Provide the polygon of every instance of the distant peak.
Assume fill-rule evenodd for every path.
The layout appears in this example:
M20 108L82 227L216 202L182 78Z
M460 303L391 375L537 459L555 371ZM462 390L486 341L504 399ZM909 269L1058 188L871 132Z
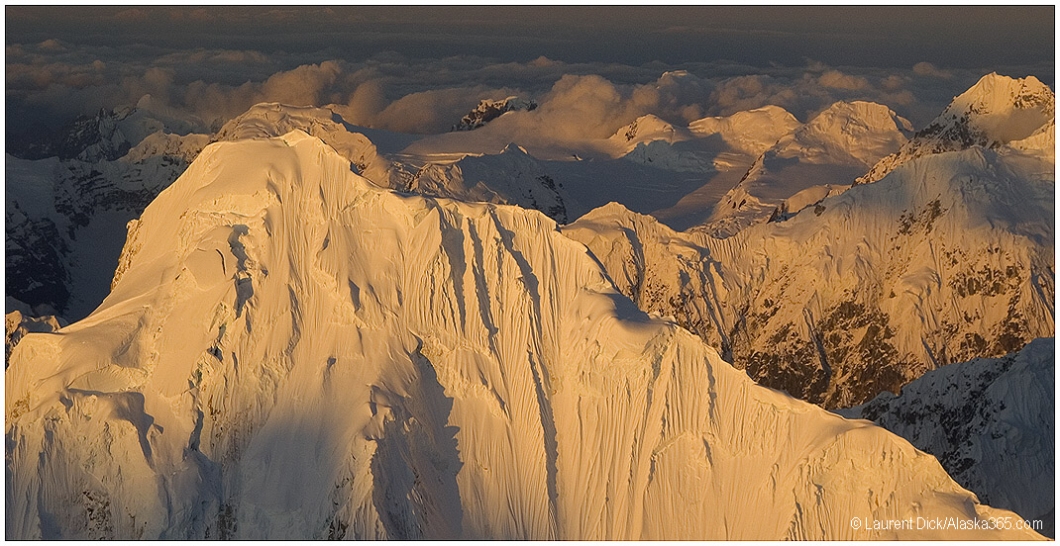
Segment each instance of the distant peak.
M529 153L526 149L519 145L513 142L509 142L500 153L504 154L529 155Z
M531 111L537 109L537 102L531 99L522 99L516 96L510 96L500 100L485 99L481 100L476 108L463 117L459 123L453 126L452 131L470 131L481 127L504 114L513 111Z
M647 114L641 116L629 124L619 129L611 138L625 142L632 143L654 140L660 137L664 136L672 139L675 132L675 129L673 125L652 114Z
M898 153L884 158L864 176L858 179L858 183L874 182L884 177L898 166L912 159L926 155L967 149L976 146L996 149L1009 146L1017 148L1042 147L1052 149L1053 145L1043 135L1048 132L1047 127L1054 123L1055 109L1055 97L1053 91L1034 76L1016 79L993 72L982 77L977 83L955 98L937 118L918 132Z
M1005 112L1012 109L1023 110L1036 108L1052 113L1054 101L1054 92L1034 76L1016 79L993 72L982 77L976 84L954 99L944 113L953 113L958 110L977 115L987 115Z

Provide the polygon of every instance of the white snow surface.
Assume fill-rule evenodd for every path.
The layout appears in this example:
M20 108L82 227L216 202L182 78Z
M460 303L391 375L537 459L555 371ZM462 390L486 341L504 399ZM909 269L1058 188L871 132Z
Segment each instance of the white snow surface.
M317 139L297 130L280 138L214 143L150 205L131 230L113 292L92 315L54 334L29 334L15 348L6 374L7 538L554 538L607 539L1040 538L1027 531L954 532L853 530L849 521L926 517L984 518L1012 514L981 505L948 477L936 460L868 421L850 421L756 385L694 336L671 323L646 317L617 292L585 247L563 236L546 216L517 208L402 195L379 188L349 170L349 162Z
M129 162L141 162L151 157L162 156L177 158L190 164L210 141L209 135L194 133L183 135L168 133L160 130L146 136L130 149L123 159Z
M736 113L729 116L704 118L690 123L688 129L701 138L717 135L730 147L746 154L756 156L764 152L782 137L794 131L801 126L796 118L781 107L771 105L760 108Z

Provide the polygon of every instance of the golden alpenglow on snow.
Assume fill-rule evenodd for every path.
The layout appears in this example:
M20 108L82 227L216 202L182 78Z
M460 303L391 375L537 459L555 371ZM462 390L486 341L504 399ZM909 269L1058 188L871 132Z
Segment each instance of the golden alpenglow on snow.
M1055 128L1053 8L715 7L21 7L7 8L5 537L10 540L307 540L324 539L725 540L1040 540L1054 536Z

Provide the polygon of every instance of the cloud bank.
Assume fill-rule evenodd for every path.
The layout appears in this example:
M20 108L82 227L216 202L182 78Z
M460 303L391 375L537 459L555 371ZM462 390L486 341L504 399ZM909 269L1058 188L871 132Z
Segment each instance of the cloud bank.
M445 132L482 99L518 95L537 100L540 107L526 131L547 129L562 137L606 136L638 116L650 113L676 123L774 104L805 120L838 100L867 100L885 104L918 126L930 120L947 102L987 72L995 70L1017 78L1031 73L1051 83L1053 54L1029 55L1025 64L972 67L940 64L941 54L895 66L881 66L875 55L857 66L804 57L793 63L749 63L733 48L748 37L736 30L745 10L672 12L695 24L674 25L674 17L620 9L605 22L599 10L565 10L546 17L528 8L519 12L529 22L491 21L484 11L461 7L459 19L448 11L431 9L141 8L124 7L81 12L80 27L43 8L9 8L6 59L8 138L32 127L55 126L83 113L142 103L209 131L261 101L299 105L338 105L351 123L416 134ZM754 43L793 39L820 40L823 32L797 9L790 24L767 23ZM698 35L709 41L724 38L715 52L694 49ZM654 55L642 58L602 50L626 51L632 43ZM300 25L317 27L326 37L292 32ZM829 35L835 44L854 39L840 32ZM248 38L236 31L257 28L260 36ZM898 54L902 44L890 46Z

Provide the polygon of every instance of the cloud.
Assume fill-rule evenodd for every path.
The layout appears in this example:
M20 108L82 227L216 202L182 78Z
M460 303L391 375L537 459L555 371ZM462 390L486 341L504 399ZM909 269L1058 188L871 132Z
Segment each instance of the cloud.
M863 90L869 88L869 83L867 79L863 77L848 75L836 70L829 70L820 76L818 81L823 86L837 89L850 90Z
M177 117L202 119L204 131L238 115L257 102L279 102L298 105L338 104L345 118L360 125L416 133L445 132L482 99L516 95L538 101L536 112L508 116L496 131L508 130L513 140L532 140L544 134L563 139L604 138L639 116L651 113L673 123L684 123L709 115L726 115L771 104L785 108L804 121L838 100L868 100L885 104L920 127L932 118L955 96L982 76L982 70L940 68L925 61L904 69L833 67L819 61L806 60L802 66L753 66L731 61L697 61L674 66L657 60L636 65L617 62L573 62L534 51L517 60L464 54L437 58L378 47L363 55L338 55L333 51L131 45L121 47L77 44L56 37L42 42L10 43L6 46L6 84L9 120L44 119L55 125L78 115L138 102L146 94L154 108L166 108ZM152 10L150 20L179 15L189 25L195 10L174 8L175 12ZM243 13L209 9L206 14L220 21ZM260 17L282 18L292 14L282 9L262 11ZM391 44L392 34L378 33L380 44Z
M389 104L375 119L372 125L394 131L410 133L440 133L448 131L461 117L475 107L481 98L486 95L499 95L484 87L466 87L427 91L409 94Z
M56 39L47 39L37 45L40 50L52 52L65 50L65 47Z
M948 79L952 77L952 72L944 70L941 70L931 63L925 61L917 63L913 67L913 72L920 76L927 76L939 78Z

